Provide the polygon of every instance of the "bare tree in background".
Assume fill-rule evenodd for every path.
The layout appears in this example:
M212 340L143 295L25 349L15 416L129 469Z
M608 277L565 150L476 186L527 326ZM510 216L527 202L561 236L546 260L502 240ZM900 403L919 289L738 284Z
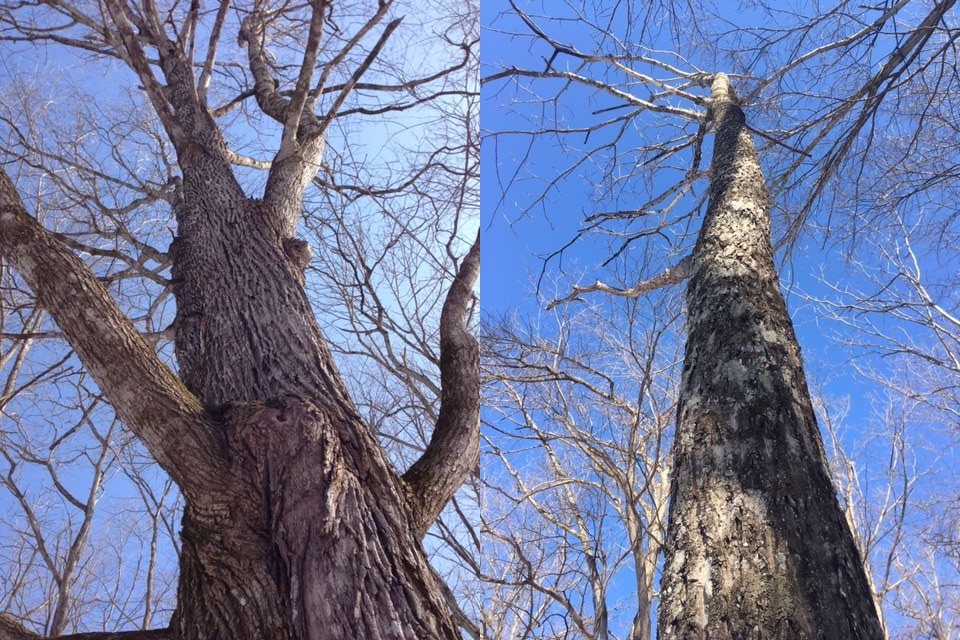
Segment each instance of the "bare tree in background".
M137 82L157 122L130 110L106 114L79 102L76 129L101 136L100 156L91 154L80 136L71 154L40 139L33 112L6 111L7 148L24 159L20 194L6 172L0 178L0 253L38 298L118 416L175 482L184 499L176 608L169 629L127 633L126 637L457 638L458 631L440 583L427 563L421 540L477 462L479 389L477 347L469 326L479 265L479 243L470 236L477 176L471 72L476 43L473 7L420 7L423 22L406 29L393 2L280 4L135 6L113 0L97 5L51 2L22 4L0 10L6 43L74 50L119 67ZM387 365L384 386L434 412L398 411L385 429L368 405L362 412L348 393L311 309L305 286L318 287L316 275L330 278L354 306L339 317L362 320L332 329L353 336L378 365ZM418 145L384 148L384 165L363 165L350 139L409 111L408 127L428 127L437 134ZM377 438L399 430L411 447L391 464ZM157 342L172 336L179 380L141 336ZM64 218L38 221L27 212L23 194L39 216L52 194ZM413 243L426 249L428 269L390 250ZM325 254L312 268L310 244L294 235L304 227ZM343 212L366 195L366 219L348 219ZM165 227L176 232L169 249L157 247ZM428 65L413 52L428 44L435 54ZM275 145L249 135L248 123L265 132ZM383 272L393 273L395 291L383 293ZM328 207L303 225L303 208ZM104 455L115 456L119 446L104 436ZM6 635L28 635L3 617ZM380 352L362 344L372 327ZM416 349L391 349L406 334ZM170 293L176 299L176 317L168 316ZM121 313L106 284L130 311ZM68 249L99 260L86 264ZM417 379L399 388L385 381ZM396 426L416 413L416 425ZM342 263L325 255L335 246ZM394 308L390 294L409 303ZM61 622L46 627L60 634Z
M679 299L668 296L596 304L574 311L565 306L535 326L510 318L485 324L483 336L484 370L490 379L483 401L489 417L482 453L484 496L483 529L488 557L484 577L490 591L482 618L489 637L534 638L649 639L656 596L656 575L665 536L669 470L668 445L674 421L681 354Z

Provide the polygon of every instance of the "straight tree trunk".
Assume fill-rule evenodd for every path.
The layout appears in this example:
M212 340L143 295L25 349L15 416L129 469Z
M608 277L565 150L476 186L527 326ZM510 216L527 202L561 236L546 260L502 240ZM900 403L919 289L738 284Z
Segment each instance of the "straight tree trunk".
M659 640L724 639L793 639L880 640L884 635L860 556L835 495L803 373L800 352L779 286L770 243L769 199L750 134L725 74L716 74L712 86L712 113L716 129L709 208L695 248L687 297L688 335L679 406L664 573L662 577L658 632Z

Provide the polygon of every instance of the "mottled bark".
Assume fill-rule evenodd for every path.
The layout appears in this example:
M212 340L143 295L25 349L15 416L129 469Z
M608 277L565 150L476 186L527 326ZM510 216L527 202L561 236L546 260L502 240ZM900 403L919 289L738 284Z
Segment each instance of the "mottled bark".
M769 638L880 639L883 633L859 553L835 495L803 373L799 349L778 283L770 242L769 200L752 141L725 75L717 74L712 85L712 110L716 131L709 207L694 252L688 292L688 336L679 405L669 520L657 635L661 640L709 638L765 639Z

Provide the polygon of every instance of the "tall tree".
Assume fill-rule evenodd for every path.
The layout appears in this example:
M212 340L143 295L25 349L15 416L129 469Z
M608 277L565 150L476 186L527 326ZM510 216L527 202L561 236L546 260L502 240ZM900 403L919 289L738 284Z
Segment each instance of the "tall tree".
M357 5L346 24L336 16L341 7L319 0L300 7L255 3L249 8L222 1L210 12L199 5L133 5L111 0L87 13L73 2L25 3L1 15L18 40L52 41L121 60L133 70L175 153L177 173L160 197L169 203L177 233L165 257L170 266L168 286L177 300L172 330L179 375L174 375L119 309L97 276L52 233L31 217L7 173L0 174L0 254L16 269L58 326L117 413L179 487L185 499L176 612L168 630L142 633L142 637L333 638L456 638L456 627L420 540L468 474L476 468L479 442L479 380L477 346L468 325L479 270L479 240L451 239L446 250L459 252L439 318L440 407L427 446L406 470L395 470L349 396L303 289L312 250L296 236L305 195L322 165L331 125L348 112L384 117L445 96L469 96L471 82L456 86L456 75L472 56L469 29L453 44L461 59L416 78L382 64L397 81L363 82L401 24L391 1ZM277 126L279 141L270 161L258 161L231 151L217 118L250 99ZM222 33L233 25L240 39L249 85L223 109L211 105L211 78L230 78L236 63L217 62ZM267 172L262 191L255 192L235 171L234 164ZM271 44L299 49L294 65L269 52ZM362 98L344 106L359 91L400 99ZM469 162L457 173L464 182L476 178Z
M860 554L837 500L803 372L800 352L779 287L770 240L769 198L750 134L725 73L712 77L710 110L715 129L709 203L692 259L687 295L688 335L680 398L658 632L659 638L754 637L758 638L831 637L878 639L885 637Z
M928 271L936 264L953 264L931 239L955 237L955 208L940 204L955 184L956 146L950 133L956 84L954 2L896 2L866 5L841 0L806 11L758 1L735 16L722 3L569 3L561 6L506 0L489 33L524 45L491 57L483 82L491 102L502 107L487 122L491 152L499 157L497 222L514 225L543 259L541 269L568 269L572 260L596 265L599 279L575 284L552 304L590 304L595 296L641 297L696 276L689 292L691 340L689 359L717 374L685 370L686 393L726 380L726 389L713 388L714 399L730 391L724 410L739 408L778 380L754 365L780 356L800 358L795 344L764 345L775 331L790 336L789 318L782 306L756 339L757 352L734 341L775 302L719 311L715 326L703 312L709 284L723 279L706 275L703 258L720 243L731 254L720 259L752 261L766 269L767 288L739 286L744 293L780 299L772 257L804 270L789 273L801 281L807 269L824 269L826 281L858 282L857 270L845 270L838 253L877 235L901 209L922 208L924 214L910 215L926 236L919 260ZM750 114L743 126L757 143L772 196L763 195L765 223L732 214L715 216L717 190L719 130L708 88L715 69L728 69L743 98L734 102ZM701 562L702 574L689 573L693 558L684 551L665 564L659 596L660 634L672 633L670 625L705 626L710 618L682 619L699 605L684 600L676 573L702 584L700 605L727 607L709 576L730 569ZM871 567L896 631L909 635L887 577L898 573L900 586L910 580L876 550L917 544L896 525L857 540L870 541ZM700 416L702 396L685 400L674 472L694 482L709 475L717 462L689 427ZM865 264L879 294L871 307L886 336L900 337L906 328L884 287L892 285L874 250ZM820 465L822 472L805 477L806 489L832 493L815 430L808 428L804 444L815 460L797 457L799 467ZM896 519L917 535L927 530L917 522L926 517L916 500L923 477L913 469L909 484L914 500L895 501L913 516ZM766 263L749 255L761 247L739 239L749 221L767 230ZM866 581L853 578L863 614L877 621ZM801 391L803 376L787 357L779 382ZM543 218L565 232L569 241L541 242ZM744 456L757 447L756 433L741 429ZM870 410L859 386L849 386L861 413ZM675 487L676 510L706 496L685 496ZM947 548L931 561L953 575ZM632 271L629 266L637 253L658 256ZM940 288L931 298L943 310L951 292ZM834 377L856 379L856 368L838 366ZM910 308L941 312L919 295ZM824 518L843 513L823 497ZM715 294L733 306L732 283ZM777 407L809 421L809 402L806 409ZM767 464L765 472L790 476L792 470ZM863 563L848 543L838 553ZM738 387L753 380L759 385L747 395ZM829 366L841 363L836 351L823 360ZM744 485L734 465L728 482ZM765 470L740 469L755 481ZM702 344L711 331L718 336L708 350ZM757 208L739 196L733 207ZM832 533L845 537L841 515ZM943 481L954 482L943 469L932 469ZM925 355L950 351L936 344ZM809 307L793 311L809 321ZM941 336L950 321L936 321ZM858 429L869 427L860 412ZM719 361L706 364L711 349ZM810 247L812 237L826 246ZM704 528L704 537L721 530ZM924 628L943 628L939 620Z

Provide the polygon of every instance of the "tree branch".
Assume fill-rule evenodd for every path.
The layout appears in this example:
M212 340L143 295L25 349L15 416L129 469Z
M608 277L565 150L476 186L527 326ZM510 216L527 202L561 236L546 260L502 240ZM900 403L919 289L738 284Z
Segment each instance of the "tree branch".
M548 311L562 304L580 299L581 294L599 291L621 297L630 298L637 298L657 289L682 282L690 275L691 256L688 255L671 267L654 277L649 279L637 282L634 286L626 289L621 289L609 286L598 280L592 285L586 286L574 285L570 294L564 298L552 301L545 306Z
M127 16L125 8L115 0L107 0L106 5L107 10L117 29L115 33L107 33L117 39L112 43L116 51L137 74L148 97L164 128L177 150L185 148L187 136L183 129L177 121L164 94L163 89L151 70L150 65ZM160 49L160 43L156 44Z
M353 90L363 75L375 60L391 35L401 22L403 18L397 18L389 23L373 48L361 64L354 72L332 103L322 120L322 127L320 132L315 132L311 135L319 135L335 117L336 113L347 97Z
M440 337L441 403L438 418L430 441L424 453L402 477L408 485L415 527L423 535L470 472L477 469L479 462L479 417L480 397L479 344L467 327L474 286L479 276L480 262L480 240L478 231L476 240L461 263L457 274L448 292L441 312Z
M210 34L205 61L197 84L198 100L202 108L207 108L207 93L215 62L221 31L226 17L226 13L229 6L229 0L221 0L217 13L213 27Z
M13 184L4 170L0 167L0 255L18 271L50 314L113 406L117 414L143 442L157 461L187 494L210 480L203 471L211 471L212 453L219 451L211 420L197 399L178 380L147 345L129 320L121 313L107 291L85 264L28 214Z
M281 159L297 151L297 141L301 132L301 124L309 96L312 77L316 66L322 32L325 10L327 6L325 0L313 0L311 17L307 40L304 51L303 58L293 94L288 107L282 135L280 148L276 158ZM311 112L307 124L316 124L316 119Z
M175 635L172 629L156 629L152 630L140 630L120 632L97 632L72 634L52 637L48 640L173 640ZM0 640L41 640L46 637L30 631L8 616L0 613Z
M265 25L263 16L258 12L254 12L243 19L240 31L240 37L247 44L248 62L254 81L254 96L258 105L264 113L281 125L285 122L289 101L280 95L277 85L266 62L264 50L265 36Z

